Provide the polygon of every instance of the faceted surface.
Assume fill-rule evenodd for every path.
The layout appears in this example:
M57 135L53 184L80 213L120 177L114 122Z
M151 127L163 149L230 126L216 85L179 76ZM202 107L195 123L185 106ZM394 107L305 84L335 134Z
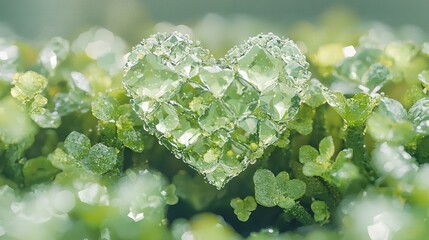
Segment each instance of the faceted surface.
M130 52L123 81L136 111L143 120L145 129L158 138L159 142L192 167L205 176L208 182L221 189L226 183L263 155L265 149L276 142L279 137L285 130L288 123L294 119L305 91L310 74L307 70L308 66L304 56L292 41L281 39L271 34L257 36L230 50L224 58L217 60L210 57L209 52L190 40L188 36L177 33L170 34L156 34L144 40Z

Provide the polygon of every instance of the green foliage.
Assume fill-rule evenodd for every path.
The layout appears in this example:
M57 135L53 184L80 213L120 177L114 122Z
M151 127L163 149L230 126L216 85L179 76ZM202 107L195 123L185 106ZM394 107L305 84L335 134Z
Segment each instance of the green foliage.
M329 220L330 216L330 212L328 207L324 201L313 201L311 205L311 208L314 213L314 219L316 222L325 223Z
M263 206L267 207L271 207L278 206L285 209L290 209L296 204L296 200L300 198L305 194L306 190L306 186L304 182L298 179L289 179L289 174L286 172L281 172L276 176L270 171L266 169L258 169L255 173L253 177L255 188L255 198L257 203Z
M260 34L229 50L224 58L216 59L199 43L180 33L158 33L143 40L124 58L129 49L124 41L105 29L91 29L72 41L57 37L46 42L40 49L25 42L0 38L0 239L244 239L337 239L424 239L429 234L427 226L429 158L429 43L402 42L392 29L381 26L366 34L349 25L342 17L324 20L324 26L307 25L291 35L300 45L271 34Z
M230 204L233 209L234 209L234 213L236 214L238 219L243 222L246 222L249 218L251 214L251 212L255 210L257 206L255 200L252 196L248 196L243 199L239 198L235 198L231 200Z
M353 153L352 149L344 149L339 152L335 160L331 160L335 152L335 148L332 136L328 136L321 140L319 144L319 152L311 146L307 145L302 146L299 151L299 161L303 164L302 173L309 177L318 176L337 187L344 189L355 180L361 177L359 171L352 161L351 161Z
M64 147L68 154L78 161L82 161L88 154L90 150L91 146L90 139L86 136L83 134L73 131L67 137L64 142Z

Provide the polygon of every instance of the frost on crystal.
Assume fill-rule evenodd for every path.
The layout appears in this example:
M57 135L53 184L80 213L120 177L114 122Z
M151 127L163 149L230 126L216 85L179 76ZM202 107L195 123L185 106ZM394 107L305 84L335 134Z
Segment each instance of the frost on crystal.
M265 149L274 143L285 130L287 125L296 115L310 75L305 57L292 41L279 38L273 34L259 35L230 50L223 59L213 59L208 51L202 48L198 42L192 42L188 36L178 33L166 34L158 33L144 40L130 52L125 69L124 84L137 112L143 120L145 128L177 156L206 177L209 182L218 188L222 188L227 182L245 169L249 163L255 162L263 153Z

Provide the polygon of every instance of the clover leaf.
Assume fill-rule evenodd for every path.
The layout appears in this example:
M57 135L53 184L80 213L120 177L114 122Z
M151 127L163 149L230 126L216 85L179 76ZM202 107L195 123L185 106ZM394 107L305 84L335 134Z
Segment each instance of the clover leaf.
M305 145L300 148L299 155L299 160L303 165L302 171L305 176L312 177L317 176L321 177L326 181L331 183L338 187L346 187L348 183L360 177L359 170L351 161L353 155L352 149L344 149L338 153L338 154L334 162L331 158L334 156L335 148L332 137L328 136L321 140L319 144L319 151L313 147L308 145Z
M298 179L289 179L289 174L286 172L280 172L276 177L269 169L258 169L255 173L253 178L255 186L255 198L257 203L261 205L266 207L270 207L279 206L283 208L292 208L295 204L295 200L301 198L305 194L306 190L306 184L302 181Z
M251 212L255 210L257 206L255 200L252 196L248 196L243 199L239 198L235 198L231 200L230 204L231 206L234 210L234 212L239 220L243 222L246 222L249 218L251 214Z

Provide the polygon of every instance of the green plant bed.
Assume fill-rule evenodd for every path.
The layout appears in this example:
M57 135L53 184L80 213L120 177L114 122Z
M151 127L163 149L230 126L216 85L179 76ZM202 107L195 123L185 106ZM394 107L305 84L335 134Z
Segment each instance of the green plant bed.
M297 33L292 41L270 33L254 36L232 48L221 58L214 58L203 44L181 33L156 33L129 50L121 39L105 29L93 29L71 42L58 36L49 41L40 49L19 40L0 38L0 239L293 239L424 239L428 236L429 178L429 95L429 43L418 44L393 38L388 40L367 34L347 40L316 44L309 34Z

